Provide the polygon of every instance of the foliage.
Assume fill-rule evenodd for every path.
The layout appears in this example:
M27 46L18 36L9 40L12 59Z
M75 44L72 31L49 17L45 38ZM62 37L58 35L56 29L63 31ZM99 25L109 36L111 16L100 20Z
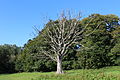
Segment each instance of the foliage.
M118 65L120 65L120 49L119 51L120 47L120 27L116 27L114 31L113 30L111 34L113 35L113 38L114 36L113 43L114 45L112 49L111 48L111 53L115 55L114 60L115 60L115 64Z
M91 32L93 30L94 30L92 34L89 35L84 37L80 43L81 43L83 47L80 50L77 55L78 55L79 64L80 64L82 68L94 68L94 69L103 67L108 66L114 65L115 56L112 52L111 54L111 49L112 49L114 45L113 46L113 41L114 39L112 35L111 34L112 31L114 31L114 29L119 25L113 24L112 23L118 22L118 17L117 17L113 15L104 15L94 14L90 16L91 17L97 17L89 24L89 28L88 26L87 29L85 33L85 34ZM86 22L90 19L88 18L90 17L83 19L83 21L80 21L84 24L82 25L86 24ZM103 23L97 27L96 26L97 24L101 24L99 23ZM112 19L114 18L115 20Z
M15 72L15 65L16 55L21 53L21 48L16 46L17 45L10 45L6 44L4 45L0 45L0 73L8 73Z
M47 57L43 54L39 52L38 48L40 44L38 40L39 37L40 39L40 36L38 37L33 40L29 40L29 41L25 46L21 54L19 55L18 56L16 60L16 70L20 72L27 72L40 71L38 72L45 71L53 71L57 69L55 67L56 63L52 61Z

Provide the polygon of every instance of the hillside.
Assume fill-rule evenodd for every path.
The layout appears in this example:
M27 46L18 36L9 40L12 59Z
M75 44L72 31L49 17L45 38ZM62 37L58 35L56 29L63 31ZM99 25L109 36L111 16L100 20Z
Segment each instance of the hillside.
M59 75L55 74L55 72L43 72L45 73L40 72L24 73L7 74L1 74L0 76L0 80L120 80L120 67L118 66L112 66L114 67L109 67L98 69L93 70L95 69L83 70L84 69L74 70L65 71L65 74Z

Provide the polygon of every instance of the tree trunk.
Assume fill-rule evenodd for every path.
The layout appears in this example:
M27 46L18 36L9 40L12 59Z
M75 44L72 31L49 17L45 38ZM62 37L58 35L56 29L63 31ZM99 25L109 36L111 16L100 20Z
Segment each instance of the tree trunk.
M57 56L57 72L55 73L59 74L63 74L64 73L62 69L62 58L59 56Z

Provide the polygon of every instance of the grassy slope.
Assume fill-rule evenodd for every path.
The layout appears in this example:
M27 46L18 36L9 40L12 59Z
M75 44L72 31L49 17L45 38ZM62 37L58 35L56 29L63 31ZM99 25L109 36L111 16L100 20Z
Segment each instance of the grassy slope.
M8 74L1 74L0 76L0 80L120 80L120 66L112 66L114 67L109 67L96 70L91 69L87 70L81 70L83 69L78 70L74 70L66 71L65 74L59 75L55 74L55 72L40 73L38 72L28 73L24 73Z

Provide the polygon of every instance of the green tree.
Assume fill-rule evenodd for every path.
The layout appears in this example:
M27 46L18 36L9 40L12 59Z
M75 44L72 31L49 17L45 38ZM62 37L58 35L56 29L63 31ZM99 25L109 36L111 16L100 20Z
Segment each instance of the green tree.
M114 60L116 65L120 65L120 49L119 51L120 47L120 27L119 24L116 28L115 26L115 30L111 32L111 33L113 37L113 41L112 39L113 44L113 48L111 50L111 54L114 54Z
M16 55L21 53L21 47L17 47L16 45L10 45L6 44L4 45L0 45L0 66L1 64L0 69L0 73L9 73L16 72L15 69L15 65Z
M82 47L78 53L80 64L82 68L100 68L106 66L112 65L115 62L113 61L114 55L110 53L112 52L110 52L113 46L113 41L112 43L113 37L111 34L111 33L115 28L115 27L119 25L117 24L119 19L117 16L113 15L104 15L94 14L92 15L87 18L83 19L83 21L81 21L83 25L88 23L87 22L89 21L89 17L97 16L96 17L95 19L94 17L94 19L89 25L84 33L85 34L90 32L93 31L93 33L89 35L84 37L80 43L82 44ZM99 24L102 23L96 30L94 30L98 24Z
M56 70L55 66L56 66L55 62L51 61L52 60L48 58L50 57L47 57L43 54L39 52L39 48L38 48L41 44L42 41L43 43L41 36L38 36L32 40L29 40L27 44L26 43L21 54L18 55L16 61L16 65L15 69L20 72L27 72L40 71L38 72L45 71L52 71Z

